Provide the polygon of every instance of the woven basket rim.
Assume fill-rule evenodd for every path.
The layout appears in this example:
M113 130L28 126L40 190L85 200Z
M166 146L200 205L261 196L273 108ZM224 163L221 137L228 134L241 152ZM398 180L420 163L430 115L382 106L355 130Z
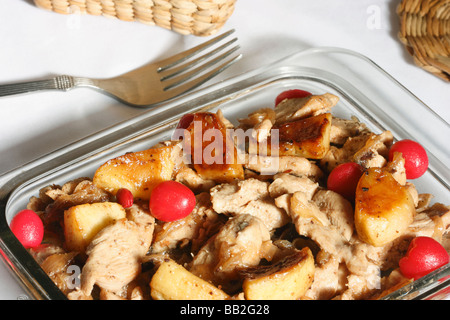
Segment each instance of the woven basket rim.
M37 7L62 14L71 14L75 13L86 14L115 18L126 21L137 21L146 24L159 26L176 32L185 35L208 36L217 33L223 26L233 12L236 0L110 0L106 1L98 0L33 0Z
M397 8L397 12L400 22L400 30L398 35L399 39L405 47L407 51L411 54L416 65L446 81L450 81L450 1L446 0L402 0Z

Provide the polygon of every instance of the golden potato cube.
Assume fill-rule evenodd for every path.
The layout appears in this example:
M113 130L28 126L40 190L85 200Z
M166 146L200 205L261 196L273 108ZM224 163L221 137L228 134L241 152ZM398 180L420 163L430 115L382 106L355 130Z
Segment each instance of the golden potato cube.
M270 266L256 267L254 271L250 269L246 276L247 276L243 283L243 288L246 300L293 300L301 298L310 287L313 281L315 268L313 253L306 247L301 250L297 251L293 254L289 255L275 264Z
M244 178L243 164L239 162L237 150L231 137L226 127L217 114L206 112L199 112L194 114L193 120L187 129L189 136L184 137L185 148L190 151L191 158L195 170L202 179L209 180L213 180L218 183L225 183Z
M402 234L412 222L415 214L415 208L414 201L412 196L406 187L398 183L388 171L381 168L369 168L361 178L357 187L355 201L355 225L359 238L363 241L374 246L382 246L402 235Z
M146 200L150 199L150 194L154 187L161 182L171 180L174 170L176 162L174 156L178 145L172 144L171 145L148 149L143 151L129 153L110 160L98 168L93 177L93 182L96 186L114 194L121 188L125 188L129 189L135 198Z
M274 126L271 131L272 136L278 129L279 142L278 151L278 155L295 156L300 156L311 159L321 159L328 151L330 147L331 117L331 113L325 113L319 115ZM271 148L275 147L268 142L268 153L273 154Z
M122 219L126 217L125 209L119 204L111 202L103 202L101 203L85 204L73 206L64 212L64 230L67 249L71 251L84 252L86 248L96 234L102 229L113 222Z
M152 298L158 300L224 300L230 298L226 293L204 280L191 273L183 267L172 260L167 260L162 263L152 278L150 285Z

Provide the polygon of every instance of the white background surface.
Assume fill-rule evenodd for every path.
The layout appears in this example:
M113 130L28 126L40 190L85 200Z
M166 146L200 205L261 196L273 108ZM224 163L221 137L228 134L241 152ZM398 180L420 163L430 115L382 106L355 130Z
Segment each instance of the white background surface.
M237 0L235 11L222 30L235 29L241 46L242 60L213 81L227 78L272 62L303 49L321 46L332 46L350 49L366 55L389 73L446 121L450 121L450 84L415 66L411 58L396 37L400 26L395 10L400 0ZM101 17L84 15L61 15L36 8L30 0L0 0L0 84L22 81L42 79L59 74L66 74L101 78L114 76L160 58L186 49L206 39L192 36L183 36L159 27ZM0 98L0 174L11 170L65 145L143 112L143 110L129 107L89 89L78 89L68 92L44 92L28 95ZM22 299L23 291L10 276L4 266L0 263L0 299ZM407 106L398 106L407 112Z

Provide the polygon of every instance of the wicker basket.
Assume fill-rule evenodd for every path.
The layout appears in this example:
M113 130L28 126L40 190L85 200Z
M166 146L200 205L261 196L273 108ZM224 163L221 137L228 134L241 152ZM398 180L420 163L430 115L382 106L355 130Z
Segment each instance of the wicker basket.
M41 8L64 14L79 13L112 17L127 21L138 21L150 25L156 25L164 28L169 29L184 35L192 34L198 36L207 36L216 33L224 24L233 12L234 8L235 0L34 0L35 4Z
M400 18L400 27L399 38L406 47L409 53L413 56L414 60L417 65L447 81L450 81L450 0L403 0L398 7L397 12Z

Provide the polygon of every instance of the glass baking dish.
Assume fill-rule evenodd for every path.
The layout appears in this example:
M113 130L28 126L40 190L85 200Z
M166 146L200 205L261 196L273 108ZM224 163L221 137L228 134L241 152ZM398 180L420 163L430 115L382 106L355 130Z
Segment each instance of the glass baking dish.
M414 182L420 192L433 193L435 202L447 203L449 198L449 144L444 140L449 131L448 124L435 114L405 88L368 58L357 53L339 48L314 48L299 52L274 63L220 82L196 91L170 102L159 105L130 120L125 121L51 153L12 171L0 176L0 245L3 260L31 296L37 299L65 299L65 297L12 234L8 225L15 213L23 209L31 196L37 195L40 188L53 184L62 184L74 178L93 175L96 169L107 160L131 151L143 150L160 141L170 139L174 126L183 114L201 111L216 111L219 107L226 117L233 122L259 108L273 106L274 98L278 93L287 89L300 88L319 94L329 92L341 97L339 103L332 111L334 115L345 118L355 116L368 125L371 130L377 133L389 129L396 139L410 138L421 142L426 148L429 155L430 166L426 174ZM383 299L444 299L450 296L450 267L446 266L391 294Z

